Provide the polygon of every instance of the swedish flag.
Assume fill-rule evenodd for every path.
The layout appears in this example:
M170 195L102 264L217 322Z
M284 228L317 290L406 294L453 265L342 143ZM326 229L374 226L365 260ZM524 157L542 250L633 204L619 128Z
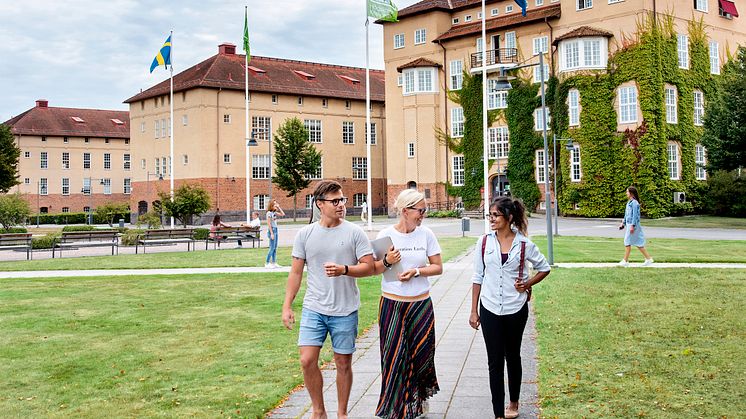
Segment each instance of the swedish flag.
M150 69L151 74L154 69L161 65L167 66L171 64L171 58L170 54L171 50L171 36L169 36L158 53L155 57L152 63Z

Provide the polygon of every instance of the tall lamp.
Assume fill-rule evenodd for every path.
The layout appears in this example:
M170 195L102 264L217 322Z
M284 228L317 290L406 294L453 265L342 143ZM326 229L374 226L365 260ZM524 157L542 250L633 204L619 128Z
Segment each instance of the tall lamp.
M251 220L251 198L250 185L251 171L250 160L251 156L250 147L255 147L259 145L256 139L256 134L259 130L254 128L251 132L251 137L246 139L246 174L245 172L246 179L246 223L249 224Z
M100 186L106 184L104 179L96 178L89 177L88 188L83 187L81 190L81 193L90 195L90 203L88 217L88 224L93 226L93 204L92 185L94 180L99 181Z

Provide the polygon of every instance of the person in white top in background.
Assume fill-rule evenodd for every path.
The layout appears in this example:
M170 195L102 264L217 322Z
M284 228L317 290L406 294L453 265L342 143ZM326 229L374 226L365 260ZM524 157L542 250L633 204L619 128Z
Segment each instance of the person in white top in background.
M366 222L367 222L367 216L368 206L367 201L363 201L361 209L361 221Z
M261 220L258 212L254 211L252 214L252 218L249 224L249 226L254 228L259 227L261 227Z
M503 419L516 418L519 414L518 410L522 371L520 352L523 333L528 317L528 304L530 289L550 274L550 266L535 244L526 238L527 222L523 202L506 197L497 197L489 207L489 219L492 232L478 239L474 253L474 274L472 278L472 301L469 325L476 330L482 324L485 344L487 349L490 385L494 417ZM504 368L507 363L510 404L505 410ZM528 269L522 267L522 249L525 245L524 261L529 261L537 273L529 279Z
M382 295L379 307L380 347L382 371L381 390L376 415L385 418L414 418L425 413L427 409L427 399L439 391L434 361L435 349L435 322L432 302L429 293L431 287L428 277L442 274L441 248L433 232L427 227L421 225L427 211L427 205L423 194L413 189L406 189L400 193L395 202L395 207L399 215L399 221L393 226L385 228L378 234L378 238L390 237L393 245L381 260L375 262L375 273L380 274L396 263L401 263L404 271L393 281L382 278Z

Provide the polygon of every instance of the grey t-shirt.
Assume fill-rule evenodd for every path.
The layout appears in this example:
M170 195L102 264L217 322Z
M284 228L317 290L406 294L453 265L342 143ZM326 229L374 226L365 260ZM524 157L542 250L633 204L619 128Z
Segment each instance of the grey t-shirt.
M346 316L358 310L360 303L360 295L355 278L348 276L330 277L326 276L324 265L327 261L342 265L356 265L360 258L373 253L369 240L363 230L358 226L343 219L341 224L332 228L322 227L318 222L310 224L302 228L296 235L291 256L305 260L307 268L307 288L303 303L303 307L324 315L335 316Z

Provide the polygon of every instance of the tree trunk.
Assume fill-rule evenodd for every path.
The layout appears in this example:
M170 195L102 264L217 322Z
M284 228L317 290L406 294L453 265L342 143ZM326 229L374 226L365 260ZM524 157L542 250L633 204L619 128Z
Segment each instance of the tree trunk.
M293 220L294 222L298 220L296 219L297 211L297 194L295 194L294 196L293 194L294 201L293 216Z

